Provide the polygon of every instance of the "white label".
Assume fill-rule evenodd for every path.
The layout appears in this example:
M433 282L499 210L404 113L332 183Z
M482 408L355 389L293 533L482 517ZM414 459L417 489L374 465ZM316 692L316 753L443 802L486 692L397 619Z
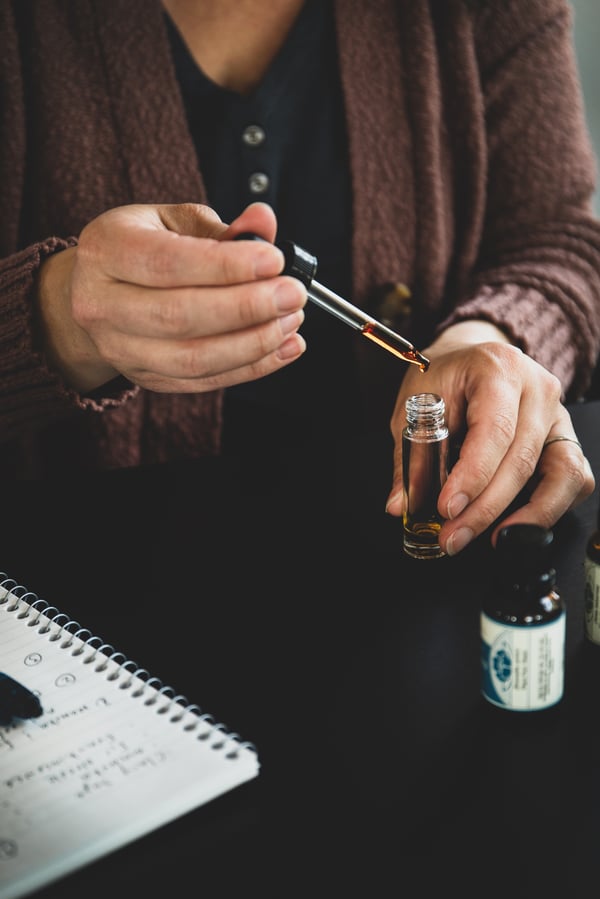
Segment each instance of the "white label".
M539 710L554 705L562 698L564 682L565 627L566 615L563 611L560 617L545 625L529 626L511 626L497 622L485 614L481 613L481 642L482 692L486 699L495 705L519 711Z
M585 571L585 591L584 595L585 615L584 622L585 628L585 632L588 638L595 643L600 644L600 565L596 564L586 557L584 565Z

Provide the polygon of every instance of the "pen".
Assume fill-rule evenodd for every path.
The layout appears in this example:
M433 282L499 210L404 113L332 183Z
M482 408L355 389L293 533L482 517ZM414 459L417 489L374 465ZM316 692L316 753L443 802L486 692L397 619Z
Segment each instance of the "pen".
M285 263L282 274L293 276L300 280L306 286L308 298L314 303L351 327L360 331L363 336L405 361L419 366L422 372L428 371L429 359L419 352L414 345L388 327L315 280L317 265L317 258L292 241L281 241L274 244L284 253ZM235 240L262 240L257 235L245 233L236 236Z
M5 673L0 672L0 725L8 725L14 717L24 719L38 717L43 714L43 709L37 696L20 683Z

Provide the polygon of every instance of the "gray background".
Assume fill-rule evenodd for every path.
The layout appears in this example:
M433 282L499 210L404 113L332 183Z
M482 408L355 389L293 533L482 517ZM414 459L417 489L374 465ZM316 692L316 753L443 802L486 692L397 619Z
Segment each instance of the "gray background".
M588 125L596 155L596 160L600 160L600 93L598 89L598 82L600 78L600 0L571 0L574 19L573 28L576 53L582 85ZM588 399L600 399L600 356L596 373L587 395ZM594 210L596 215L600 215L600 185L594 196Z
M598 90L600 74L600 0L571 0L574 18L574 40L583 90L588 125L596 153L598 159L600 152L600 94ZM600 216L600 193L597 189L595 196L595 213Z

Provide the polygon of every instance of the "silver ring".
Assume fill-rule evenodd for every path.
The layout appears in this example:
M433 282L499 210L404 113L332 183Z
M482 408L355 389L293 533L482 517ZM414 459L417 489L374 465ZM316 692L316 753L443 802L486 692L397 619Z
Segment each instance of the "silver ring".
M561 441L565 441L574 443L583 453L583 448L580 442L575 438L567 436L556 436L547 440L543 445L542 450L543 450L547 447L553 443Z

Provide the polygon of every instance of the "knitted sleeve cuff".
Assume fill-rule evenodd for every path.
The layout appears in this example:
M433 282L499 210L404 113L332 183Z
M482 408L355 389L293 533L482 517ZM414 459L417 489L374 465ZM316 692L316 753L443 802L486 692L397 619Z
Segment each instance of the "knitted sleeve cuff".
M548 370L555 374L561 381L565 395L571 388L577 390L578 385L573 383L578 362L584 349L574 332L573 323L568 322L560 305L548 301L548 297L535 288L511 284L495 286L482 286L475 295L458 306L436 329L437 334L458 322L468 320L484 320L492 323L507 334L511 341Z
M118 405L139 389L119 378L107 385L104 391L96 391L93 396L85 397L68 388L57 373L48 368L44 356L36 350L34 339L32 295L40 266L47 257L77 244L76 238L64 239L53 237L18 252L0 262L0 424L4 440L16 435L24 429L34 428L83 408L100 411L107 406Z

